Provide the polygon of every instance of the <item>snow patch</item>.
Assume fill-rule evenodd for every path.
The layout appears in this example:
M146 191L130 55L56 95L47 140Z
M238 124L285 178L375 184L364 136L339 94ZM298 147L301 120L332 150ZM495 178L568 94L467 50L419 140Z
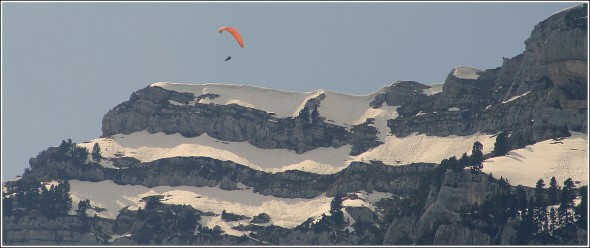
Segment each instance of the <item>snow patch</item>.
M296 198L292 199L269 196L254 193L252 189L228 191L215 187L173 186L158 186L151 188L138 185L118 185L109 180L97 182L91 182L75 180L70 180L72 200L76 203L81 199L90 199L92 205L104 206L107 210L96 215L107 218L115 218L121 209L130 205L129 209L137 209L146 205L139 200L144 197L154 195L163 195L162 203L169 204L190 205L194 208L206 212L212 212L220 215L224 209L228 212L252 217L264 212L270 216L274 225L291 228L303 222L308 218L318 216L329 211L332 198L322 195L312 199ZM209 221L221 221L214 218Z
M184 106L187 105L173 100L168 100L169 103L173 105L180 106Z
M581 7L579 8L583 7L583 4L578 4L580 5L577 5L565 8L556 12L551 15L553 15L567 11L573 9L577 7Z
M370 209L374 212L376 211L375 203L383 199L392 198L393 194L386 192L373 191L373 193L369 193L363 190L354 193L355 197L356 195L355 199L346 199L342 202L342 206L345 207L349 206L350 207L366 207Z
M131 237L131 234L130 233L126 233L121 235L114 234L110 235L111 237L108 241L111 243L120 238L125 237Z
M502 102L504 104L515 100L519 98L527 95L528 94L532 92L530 91L528 91L520 95L514 96L507 100Z
M249 220L226 222L220 219L223 209L227 212L252 217L262 213L268 214L271 218L271 224L287 228L292 228L311 218L316 219L323 214L329 215L330 205L333 198L322 195L311 199L297 198L279 198L256 193L251 189L246 189L229 191L214 187L174 186L158 186L150 188L138 185L119 185L109 180L94 182L75 180L70 180L71 194L73 203L76 204L81 200L89 199L92 206L104 207L106 211L98 212L97 216L114 219L118 214L119 210L126 207L133 210L145 207L145 203L139 201L144 197L155 195L163 195L162 203L166 204L189 205L204 212L212 212L216 216L201 216L201 223L205 226L212 228L219 225L226 234L238 236L250 233L231 229L231 227L249 224ZM392 197L391 193L373 191L375 192L368 194L365 190L355 193L360 199L343 201L343 206L353 206L359 203L375 211L374 203L381 199Z
M479 77L478 73L482 71L481 70L469 67L463 66L456 66L453 71L453 75L457 78L463 79L467 79L474 80L479 78Z
M235 104L238 105L245 107L252 108L256 108L256 106L255 105L248 102L237 99L230 99L225 105Z
M387 119L394 119L398 117L397 109L400 106L392 106L384 105L377 109L370 108L365 111L361 116L361 117L354 122L354 125L358 125L364 123L367 119L372 118L373 120L373 126L378 130L377 136L379 141L385 141L390 129L387 125Z
M441 93L443 90L443 83L439 83L441 84L434 84L430 86L430 88L423 89L422 92L426 95L431 96L435 94Z
M524 148L511 151L505 156L496 157L485 160L483 171L486 173L493 173L494 178L507 178L509 183L513 185L522 185L531 187L535 187L537 180L542 178L547 184L554 175L560 186L569 177L581 184L577 186L588 185L588 165L587 148L588 142L587 134L572 132L572 135L561 140L548 140L529 145Z
M373 109L370 106L370 102L374 100L374 94L362 96L349 95L335 92L325 91L326 97L322 100L318 109L319 114L329 120L333 120L335 125L346 126L351 126L369 109Z

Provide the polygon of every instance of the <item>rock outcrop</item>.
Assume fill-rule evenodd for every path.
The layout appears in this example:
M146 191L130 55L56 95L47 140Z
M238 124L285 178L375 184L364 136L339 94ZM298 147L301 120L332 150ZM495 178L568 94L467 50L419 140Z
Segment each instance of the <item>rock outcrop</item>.
M189 101L195 98L194 94L171 91L155 86L149 86L132 94L129 101L123 103L110 110L103 118L103 136L108 136L120 133L129 134L138 131L146 130L151 133L162 132L168 134L178 133L186 137L195 137L205 133L212 137L226 141L246 141L255 146L268 149L281 148L295 150L298 154L320 147L340 147L349 143L349 134L344 127L322 122L310 122L302 118L277 118L267 112L234 104L226 105L205 104L197 103L189 105ZM170 101L178 102L186 105L173 105Z
M535 26L530 37L525 41L526 49L523 54L522 64L512 80L511 90L506 95L506 99L514 95L518 95L535 88L535 83L547 78L563 98L563 100L587 100L588 81L587 76L588 71L587 22L587 5L581 5L555 14Z
M414 132L440 136L473 134L478 132L494 134L504 130L517 132L534 142L554 137L557 131L567 125L570 130L587 133L587 92L588 88L587 67L587 5L581 5L556 14L535 26L530 38L525 42L526 50L521 54L510 59L504 58L502 67L477 71L475 77L465 77L457 76L454 69L448 76L443 86L443 90L433 101L434 105L422 104L420 109L414 109L399 117L388 122L391 132L398 136L406 136ZM397 109L403 111L405 107ZM417 115L420 110L422 114Z
M492 237L478 229L468 228L464 225L460 223L460 211L465 208L475 205L480 205L489 197L495 194L499 191L498 183L494 181L490 181L489 177L483 174L474 174L467 170L456 172L450 170L445 172L440 186L431 185L423 210L419 215L412 214L408 215L398 216L394 219L390 225L384 240L384 244L408 244L423 242L427 239L432 239L428 242L438 245L458 244L475 245L488 245L492 244Z
M444 224L439 226L435 234L434 239L434 245L452 245L456 244L469 245L489 245L492 238L488 235L479 231L471 229L461 225L451 224Z
M52 219L45 217L38 213L24 213L11 216L3 216L2 220L3 232L3 245L87 245L98 246L106 244L105 233L95 232L90 232L84 229L82 220L77 216L62 216ZM112 227L112 223L103 219L96 224L107 230Z

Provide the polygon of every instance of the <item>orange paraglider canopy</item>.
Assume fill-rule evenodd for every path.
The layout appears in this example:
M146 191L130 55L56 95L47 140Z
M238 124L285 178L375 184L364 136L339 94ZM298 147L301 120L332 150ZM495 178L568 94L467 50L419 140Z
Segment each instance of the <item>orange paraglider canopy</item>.
M244 46L244 43L242 38L240 34L236 29L232 27L226 26L227 27L222 27L219 29L219 33L222 33L224 30L227 31L232 34L232 35L236 40L241 48L245 47Z

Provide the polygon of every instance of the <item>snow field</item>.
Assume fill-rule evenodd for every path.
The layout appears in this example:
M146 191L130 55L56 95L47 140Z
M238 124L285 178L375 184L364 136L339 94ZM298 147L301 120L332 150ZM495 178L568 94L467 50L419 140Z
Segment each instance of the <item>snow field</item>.
M479 141L483 146L483 154L491 153L494 147L495 137L491 135L478 134L467 136L461 136L451 135L446 137L430 136L414 133L400 138L393 135L388 135L385 144L381 145L355 157L354 161L368 162L372 160L379 160L390 165L405 165L418 162L438 163L442 160L455 155L458 159L464 153L470 155L474 142Z
M342 203L342 207L366 207L370 209L375 212L376 210L375 203L382 199L391 198L393 194L386 192L382 192L374 191L370 194L362 189L361 191L355 192L354 195L359 198L355 199L345 199Z
M495 138L490 135L454 136L443 137L429 136L422 134L412 134L406 137L399 138L380 131L379 138L383 144L357 156L349 156L350 145L337 148L319 148L300 154L284 149L266 149L258 148L246 142L232 142L220 141L205 134L192 138L186 138L179 134L167 135L163 133L149 134L146 130L126 135L116 135L111 138L99 138L78 145L91 150L95 143L99 143L103 157L112 158L119 156L133 157L143 162L153 161L159 159L180 156L203 156L225 161L232 161L255 169L273 173L289 170L299 170L322 174L330 174L338 172L354 161L368 162L372 160L379 160L391 165L404 165L419 162L439 163L443 159L453 156L459 157L465 152L470 153L474 142L479 140L484 146L484 154L492 151ZM381 111L376 117L375 126L385 129L384 122L389 114L394 112ZM100 162L106 167L112 167L106 159Z
M322 174L332 174L342 169L350 158L348 154L350 150L350 144L339 148L319 148L300 154L284 149L266 149L258 148L246 142L232 142L220 141L205 134L192 138L186 138L179 134L167 135L163 133L151 134L145 130L127 135L118 134L110 138L99 138L78 145L91 150L95 143L99 143L103 157L112 158L119 156L133 157L143 162L153 161L159 159L180 156L203 156L225 161L232 161L258 170L270 172L278 172L295 169ZM107 165L107 160L100 163Z
M320 116L325 117L327 122L341 126L350 127L365 122L366 118L362 117L366 112L374 109L369 105L372 100L373 102L376 92L365 96L357 96L327 91L323 91L326 97L322 100L318 109Z
M569 176L574 182L579 181L576 187L588 185L588 138L587 134L572 132L572 136L564 138L563 140L548 140L527 146L524 148L511 151L506 156L496 157L484 161L484 165L483 172L490 173L496 178L504 177L512 185L521 185L535 188L536 182L542 178L547 186L550 180L553 175L561 186Z
M233 103L247 107L260 109L270 113L275 113L277 117L291 117L299 112L296 110L303 104L310 95L315 95L315 92L303 93L277 90L265 88L241 85L221 84L214 83L202 84L187 84L163 82L160 82L149 85L152 87L157 86L169 90L184 93L193 93L196 97L200 95L210 93L219 95L219 97L214 99L201 99L199 103L212 103L224 105Z
M205 226L212 228L217 224L228 234L238 236L249 233L230 229L233 226L237 226L241 223L247 225L250 220L243 220L239 222L222 222L220 215L224 209L226 212L253 217L264 212L271 216L271 224L288 228L292 228L300 224L309 218L316 218L324 213L329 213L330 203L333 198L322 195L312 199L297 198L293 199L261 195L252 191L252 189L246 188L231 191L223 190L217 187L169 186L159 186L151 188L135 185L118 185L109 180L97 182L90 182L70 179L71 193L74 209L79 201L89 199L92 206L106 208L106 211L97 213L98 217L115 218L120 209L129 206L130 210L135 210L146 205L140 199L151 195L163 195L162 203L180 205L185 204L205 212L213 212L217 216L203 216L201 222ZM362 204L374 210L373 204L380 199L391 197L390 193L375 192L371 194L362 191L356 194L362 199L344 201L342 205L347 206L358 204ZM95 211L89 209L87 214L94 215Z
M323 93L326 97L322 100L318 111L322 117L325 117L327 122L347 127L352 125L367 109L371 109L369 103L374 100L375 95L382 90L366 95L352 95L343 93L333 92L321 89L305 93L301 93L269 89L265 88L249 86L224 84L185 84L160 82L151 84L152 87L156 86L172 91L193 93L197 96L208 93L218 94L220 97L213 99L201 99L199 103L212 103L224 105L231 104L237 104L246 107L259 109L270 113L274 113L276 117L283 118L297 116L308 100L317 96Z

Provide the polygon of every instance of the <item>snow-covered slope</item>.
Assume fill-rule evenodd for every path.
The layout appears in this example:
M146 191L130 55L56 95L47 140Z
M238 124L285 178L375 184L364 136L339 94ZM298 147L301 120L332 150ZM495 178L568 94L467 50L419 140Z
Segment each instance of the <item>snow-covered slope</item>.
M321 89L310 92L303 93L271 89L259 87L240 85L208 83L204 84L189 84L165 82L158 82L150 85L150 87L160 87L167 90L183 93L192 93L196 97L206 94L215 94L220 96L213 99L207 98L200 99L198 103L211 103L223 105L233 104L237 104L245 107L254 108L271 113L280 118L297 116L305 104L308 99L316 97L321 94L325 95L318 109L320 116L325 117L327 122L342 126L349 127L353 125L357 125L365 122L366 118L374 118L379 114L379 110L387 111L391 116L391 106L385 106L385 109L374 109L370 106L370 102L374 100L376 95L382 92L387 87L384 87L373 93L365 95L354 95L330 91ZM442 92L442 84L436 84L428 88L423 90L423 94L431 95ZM172 104L181 104L175 102Z
M112 158L119 156L132 157L144 162L148 162L163 158L182 156L208 157L224 161L231 161L259 170L270 172L278 172L295 169L322 174L334 173L341 169L350 158L348 154L350 150L350 145L337 148L318 148L301 154L285 149L264 149L256 147L246 142L234 142L220 141L205 134L192 138L186 138L179 134L167 135L163 133L151 134L145 130L127 135L116 135L111 138L99 138L78 145L91 150L95 143L99 143L103 157ZM103 166L108 167L109 161L102 161Z
M480 141L483 145L485 155L493 150L495 136L482 134L463 136L438 137L415 133L401 138L391 135L386 120L398 118L397 106L383 106L376 109L370 107L370 103L385 87L374 93L363 96L358 96L321 90L305 93L290 92L249 86L218 84L204 84L154 83L150 87L158 87L179 92L190 92L197 96L209 93L220 96L214 99L204 98L199 101L203 103L228 104L234 103L274 113L278 117L290 117L298 115L308 99L324 94L325 98L321 100L318 112L328 122L347 127L364 123L367 118L374 118L373 126L378 130L378 139L384 143L357 156L348 155L351 149L350 144L339 148L319 148L300 154L284 149L262 149L254 146L247 142L230 142L218 140L205 134L192 138L187 138L177 134L167 135L163 133L150 134L146 131L135 132L127 135L119 134L109 137L95 139L78 145L91 149L95 143L99 143L104 157L132 157L144 162L165 158L180 156L200 156L238 163L255 169L273 173L289 170L299 170L322 174L336 173L354 161L368 162L372 160L378 160L390 165L403 165L420 162L438 163L443 159L453 156L459 157L465 152L469 155L474 142ZM554 174L563 179L567 176L588 184L586 179L576 179L588 173L588 160L580 159L586 150L587 139L577 134L563 141L570 143L567 149L578 149L557 154L559 146L550 147L550 151L545 152L544 144L551 141L543 142L530 147L543 147L533 151L515 151L510 154L518 154L523 157L518 161L510 157L495 158L487 161L483 171L492 172L497 177L508 177L514 184L533 185L542 174L545 180ZM468 79L475 79L479 70L462 66L458 66L454 71L456 77ZM535 169L533 179L517 176L519 168ZM443 87L440 83L422 91L428 95L439 93ZM550 161L554 164L559 164L559 169L544 165L535 167L533 164ZM100 163L106 167L112 167L112 163L106 159ZM508 103L516 97L503 102ZM578 137L572 144L573 137ZM456 110L450 107L449 111Z
M205 98L200 100L199 103L212 103L224 105L231 104L236 104L247 107L263 110L267 112L276 114L277 117L290 117L298 114L295 112L308 96L316 94L316 92L302 93L276 90L258 87L240 85L222 84L209 83L207 84L189 84L162 82L150 84L151 87L160 87L167 90L185 93L192 93L196 96L207 94L217 94L220 96L214 99Z
M458 158L464 153L470 155L474 142L479 141L483 146L483 150L484 154L491 152L496 138L491 135L485 135L479 134L467 136L457 136L453 135L446 137L428 136L424 134L414 134L401 138L391 135L387 136L385 144L372 149L356 157L355 160L358 161L382 160L385 164L396 165L401 165L419 162L439 163L442 160L454 156Z
M272 218L270 224L290 228L297 226L309 218L316 218L330 211L330 203L333 198L322 195L312 199L295 198L297 199L277 198L256 193L242 185L239 190L227 191L217 187L169 186L159 186L151 188L135 185L118 185L109 180L97 182L91 182L75 180L70 180L72 200L75 206L80 200L90 199L91 205L107 209L106 211L98 212L98 216L108 218L115 218L119 210L128 206L131 210L145 207L145 203L141 202L141 198L152 195L163 195L161 202L167 204L188 205L205 212L213 212L216 216L204 216L201 221L202 224L211 228L218 224L227 234L239 236L246 233L231 229L231 227L239 225L240 222L224 222L220 215L224 209L227 212L252 217L264 212ZM342 206L365 206L375 210L374 203L383 198L388 198L393 196L389 193L375 192L370 194L363 191L356 194L359 199L353 200L345 200ZM89 210L90 216L94 215L94 210ZM248 220L243 220L241 223L247 225Z
M193 93L196 97L205 94L216 94L220 96L214 99L206 98L200 99L199 103L211 103L224 105L231 104L237 104L246 107L259 109L270 113L274 113L276 117L293 117L298 115L308 99L315 97L322 93L325 94L325 99L321 101L318 111L322 117L325 117L328 122L343 126L349 126L364 122L364 119L360 120L358 119L370 108L369 104L374 98L379 91L366 95L359 96L329 91L320 89L312 92L302 93L277 90L265 88L241 85L221 84L187 84L163 82L159 82L149 85L153 87L157 86L169 90L184 93Z
M561 186L569 176L575 181L580 181L576 186L588 185L588 138L587 134L572 132L572 136L563 139L542 141L524 148L511 151L505 156L492 158L485 161L483 171L487 173L492 173L495 178L505 177L511 185L521 185L533 187L539 179L543 179L547 185L553 175Z
M163 133L150 134L147 130L126 135L119 134L109 138L98 138L78 145L91 150L95 143L99 143L103 157L109 158L120 157L132 157L144 162L179 156L196 156L208 157L224 161L232 161L259 170L270 172L279 172L287 170L299 170L322 174L330 174L335 173L346 167L350 162L355 161L369 162L371 160L380 160L387 164L396 165L404 165L419 162L427 162L436 163L451 156L461 156L465 151L469 154L475 141L481 142L484 146L484 153L491 152L495 138L489 135L481 135L438 137L414 134L401 138L390 135L381 134L385 143L357 156L349 156L350 145L337 148L318 148L301 154L285 149L264 149L256 147L246 142L233 142L221 141L204 134L194 138L186 138L179 134L167 135ZM112 167L107 159L100 162L104 167Z

